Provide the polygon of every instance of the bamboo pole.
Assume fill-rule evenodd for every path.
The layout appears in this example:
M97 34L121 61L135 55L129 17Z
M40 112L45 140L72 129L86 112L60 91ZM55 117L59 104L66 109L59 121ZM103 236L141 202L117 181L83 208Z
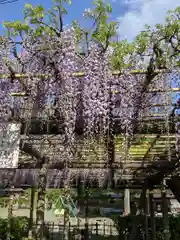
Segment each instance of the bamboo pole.
M154 89L148 90L147 93L159 93L174 92L180 92L180 88L172 88L168 90ZM22 97L26 97L29 95L25 92L12 92L11 94L10 92L10 96L19 97L17 96ZM153 104L151 105L147 107L156 107L167 106L164 104ZM115 94L119 94L121 92L118 90L112 90L111 93Z
M23 97L27 96L27 93L25 92L13 92L9 94L11 95L9 96L17 97L15 96Z
M148 74L147 70L137 69L133 69L135 70L127 71L121 71L119 70L111 71L112 75L117 76L115 75L132 74ZM13 77L16 78L26 78L30 76L35 77L49 77L52 75L50 74L43 74L37 73L31 74L33 73L27 73L23 74L15 73ZM72 76L77 77L81 77L86 76L86 73L84 72L76 72L72 73ZM155 70L154 72L155 74L162 73L170 73L173 71L168 70L164 70L163 68L162 70L158 69L160 70ZM11 74L6 74L2 73L4 74L0 74L0 78L10 78L11 76Z
M53 75L49 74L39 74L41 73L33 74L27 74L29 73L23 74L19 74L15 73L13 77L15 78L22 79L26 78L30 76L37 78L51 77ZM136 74L145 74L149 73L145 70L132 70L127 72L128 73L135 75ZM71 74L73 75L71 76L76 77L82 77L86 76L86 73L84 72L75 72ZM20 93L21 92L14 93L16 92L9 94L12 96L23 96L21 97L28 95L24 92ZM126 73L126 72L120 71L113 71L111 72L113 76L122 75ZM160 73L171 73L171 71L167 70L155 70L154 74L155 72L156 74ZM154 93L157 92L167 92L167 90L156 89L153 89L147 92L151 92ZM9 74L0 74L0 78L11 78L11 75ZM180 91L180 88L171 88L173 89L169 89L168 91L176 92ZM115 90L111 92L115 94L119 94L119 91L117 90Z

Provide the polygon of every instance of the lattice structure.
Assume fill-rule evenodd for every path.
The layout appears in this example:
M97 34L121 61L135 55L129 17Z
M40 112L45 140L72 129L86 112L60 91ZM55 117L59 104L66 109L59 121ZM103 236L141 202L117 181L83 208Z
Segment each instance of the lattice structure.
M113 113L114 129L117 133L117 140L115 140L115 158L110 170L108 165L108 153L107 145L101 137L94 137L88 140L82 142L80 134L74 146L74 154L68 166L69 170L69 180L77 182L79 176L85 180L86 178L96 183L97 173L101 168L102 178L98 174L99 184L106 185L110 180L110 171L115 168L114 180L119 185L123 179L127 180L138 179L142 181L144 177L141 173L145 174L144 169L151 165L151 161L158 162L158 158L163 158L162 164L167 161L163 154L169 146L168 145L170 142L170 148L174 146L177 139L176 133L172 122L173 118L169 119L169 132L167 132L166 119L167 107L169 116L175 106L175 102L170 106L166 99L168 95L174 93L178 95L179 88L167 88L167 84L164 83L164 78L167 79L167 75L173 78L178 78L178 71L171 73L159 73L147 90L137 121L137 128L135 134L128 150L128 161L125 161L126 156L124 150L125 142L121 131L125 131L121 127L121 117L124 112L118 112L119 91L118 78L121 82L121 76L117 77L120 73L113 73L114 78L113 83L117 83L112 86L111 91L114 95L112 98L115 103L115 109ZM38 154L47 156L49 160L49 168L58 168L62 169L66 156L65 154L63 159L64 148L63 119L59 118L52 119L53 114L58 107L57 105L44 105L44 109L39 115L31 117L32 107L36 101L30 98L25 99L19 96L23 108L20 109L21 116L22 130L23 134L21 138L23 142L32 147L28 150L32 152L32 148L37 150ZM40 166L35 158L33 160L31 155L21 153L19 160L19 168L39 168ZM38 171L29 171L21 170L17 172L15 179L23 179L29 183L34 178L34 183L37 182ZM63 175L62 170L54 171L54 176L51 171L49 186L53 185L52 179L56 178L56 187L61 187ZM85 73L73 73L78 79L82 78ZM134 107L131 103L121 111L126 111ZM14 100L16 105L18 104L17 95L10 98ZM176 156L172 154L171 160L175 161ZM137 77L137 71L132 73ZM33 131L33 124L37 127ZM53 123L55 128L53 134ZM28 119L31 119L31 123L29 123ZM24 81L25 76L21 79ZM9 82L9 78L5 81ZM31 135L26 135L28 133Z
M24 55L12 60L13 45L6 40L1 45L0 58L1 96L0 121L5 122L15 122L22 125L21 130L19 169L0 170L0 177L4 185L16 186L26 184L33 186L38 186L37 220L39 224L38 235L43 233L45 192L47 187L63 187L67 192L72 185L81 186L87 186L118 188L124 186L127 190L133 186L141 186L142 190L139 201L139 213L147 215L146 203L148 196L153 194L147 191L162 183L164 204L166 199L165 183L169 186L177 198L179 192L175 183L176 176L171 176L179 167L179 128L177 124L179 117L174 115L179 106L179 102L172 104L172 92L179 93L179 86L172 86L171 82L173 78L177 83L179 79L179 69L163 70L155 70L150 61L149 66L141 71L136 70L121 72L112 72L109 63L109 53L102 54L101 49L93 42L89 44L89 55L83 59L75 53L75 38L73 30L63 32L60 39L47 37L47 40L24 43ZM136 226L130 239L139 239ZM130 195L126 190L125 204ZM164 210L164 217L168 219L167 211ZM88 206L88 189L86 189L87 202ZM135 59L134 66L139 65ZM166 183L162 181L169 178Z

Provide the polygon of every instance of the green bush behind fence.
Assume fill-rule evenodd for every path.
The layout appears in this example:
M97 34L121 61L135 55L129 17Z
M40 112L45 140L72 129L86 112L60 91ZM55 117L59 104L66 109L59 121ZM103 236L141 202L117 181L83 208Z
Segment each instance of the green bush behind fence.
M11 229L8 229L8 220L6 219L0 218L0 239L7 239L7 234L11 233L10 234L10 239L19 240L27 237L28 235L28 225L29 219L26 217L13 217L11 220ZM117 229L119 234L118 239L122 240L124 239L128 239L128 237L131 231L133 224L137 222L137 220L135 216L129 216L125 217L117 217L114 219L115 225ZM169 224L170 236L170 240L179 240L180 238L180 216L169 216ZM160 216L155 218L156 226L156 239L159 240L163 240L163 220ZM141 225L139 225L142 235L142 239L146 239L144 238L145 230L145 226ZM46 234L47 232L47 228L49 228L49 232L51 232L52 227L50 224L46 224ZM151 233L150 218L149 221L149 236ZM143 223L146 221L142 221ZM52 225L56 225L55 223ZM90 230L90 225L89 228Z

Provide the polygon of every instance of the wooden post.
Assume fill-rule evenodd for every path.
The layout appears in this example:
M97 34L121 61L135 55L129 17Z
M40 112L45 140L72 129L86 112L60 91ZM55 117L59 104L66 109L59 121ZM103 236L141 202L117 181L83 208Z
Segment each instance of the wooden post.
M36 189L33 187L32 186L30 193L31 191L30 198L30 209L29 222L28 237L28 239L32 239L33 235L33 227L34 211L34 204Z
M36 232L36 238L37 240L41 240L44 239L44 220L45 204L46 186L47 168L47 166L45 165L41 168L39 176L38 189L37 210L36 208L36 225L37 223Z
M80 211L81 209L81 203L80 205L83 196L84 199L83 187L83 183L80 178L80 176L78 180L77 191L77 206L79 209Z
M145 239L148 240L149 240L149 223L148 219L149 215L149 190L146 191L145 207L144 211L145 221Z
M130 189L127 189L127 187L124 191L124 215L126 216L130 214ZM125 155L124 159L125 160L124 162L126 168L126 164L128 163L129 156L128 158L130 144L128 131L128 127L126 125L125 141Z
M115 185L114 176L114 166L113 166L115 159L115 150L114 141L113 124L113 113L112 115L113 107L114 104L112 100L112 96L111 87L113 86L110 86L110 103L109 120L109 130L107 134L107 142L108 158L108 164L110 171L110 178L111 184L110 188L113 189L114 189Z
M156 232L155 217L155 203L153 197L153 191L150 191L149 196L150 213L150 217L151 233L151 240L156 240Z
M7 240L10 240L11 238L12 221L13 213L13 208L14 196L13 192L12 192L9 199L8 214L8 223L7 230L8 228L7 236Z
M86 198L85 203L85 239L88 240L89 237L88 234L89 236L88 231L89 231L88 228L88 222L89 208L89 200L88 202L89 198L89 190L86 186L85 196L85 200Z
M130 214L130 189L125 189L124 192L124 216L126 216Z
M166 182L164 181L162 189L162 205L163 221L163 234L164 240L170 240L169 224L168 213L168 203L166 191Z

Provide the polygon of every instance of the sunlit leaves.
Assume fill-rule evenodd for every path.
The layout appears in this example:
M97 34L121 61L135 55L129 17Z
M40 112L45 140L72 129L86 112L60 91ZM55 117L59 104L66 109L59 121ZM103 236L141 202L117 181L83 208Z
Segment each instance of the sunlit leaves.
M30 19L32 24L36 24L40 22L38 21L42 21L44 17L44 7L42 5L38 5L34 7L30 4L26 4L24 9L23 11L24 15L24 19Z
M151 32L148 30L149 31L144 31L139 34L136 38L135 41L136 47L136 51L141 54L145 52L147 49L149 44L150 36Z
M122 41L120 41L113 44L112 45L114 51L112 55L110 60L111 60L112 67L119 70L126 69L131 66L131 60L127 61L127 57L128 58L133 54L135 49L135 45L132 43L130 43L126 40Z
M20 35L20 36L24 34L28 34L28 33L30 29L29 25L25 23L20 22L22 21L8 22L4 21L3 24L6 29L7 33L8 36L11 37L9 36L13 36L15 37Z
M92 9L86 9L83 15L85 19L87 19L91 21L92 22L92 26L89 30L85 31L84 32L85 33L87 37L87 41L91 41L92 40L101 45L105 52L110 44L111 39L117 34L117 29L118 25L117 22L113 21L109 21L109 14L112 13L112 8L110 4L109 3L105 4L103 0L98 0L93 2L94 4L94 8ZM80 31L82 34L82 28L81 30L80 26L78 32L76 27L77 36L77 40L80 36Z
M79 23L77 23L79 22L74 20L72 23L72 27L74 28L75 32L76 40L76 44L79 44L77 43L81 40L83 33L83 32L81 28Z
M179 54L179 36L180 22L179 18L180 12L180 8L177 8L173 11L169 11L169 13L164 24L157 23L154 28L153 28L145 24L145 30L140 33L132 44L131 44L126 41L122 41L114 42L114 38L117 34L118 23L109 19L112 12L112 5L101 0L95 0L93 9L85 9L84 18L91 22L92 26L88 29L83 29L77 21L72 21L72 26L75 31L77 48L78 44L83 48L87 48L88 53L88 47L90 42L93 41L100 46L104 54L109 47L113 48L113 53L110 58L111 64L115 69L129 68L133 62L132 57L139 55L140 57L149 56L154 58L156 67L161 68L171 62L175 62L178 63L177 59ZM13 37L21 36L22 39L26 35L33 39L41 37L44 41L47 35L50 36L56 36L60 37L63 30L63 16L67 14L66 4L70 5L72 1L66 0L53 0L51 9L46 12L42 5L38 5L34 7L29 3L25 5L24 14L25 23L20 21L10 22L5 22L4 25L7 31L7 35Z

